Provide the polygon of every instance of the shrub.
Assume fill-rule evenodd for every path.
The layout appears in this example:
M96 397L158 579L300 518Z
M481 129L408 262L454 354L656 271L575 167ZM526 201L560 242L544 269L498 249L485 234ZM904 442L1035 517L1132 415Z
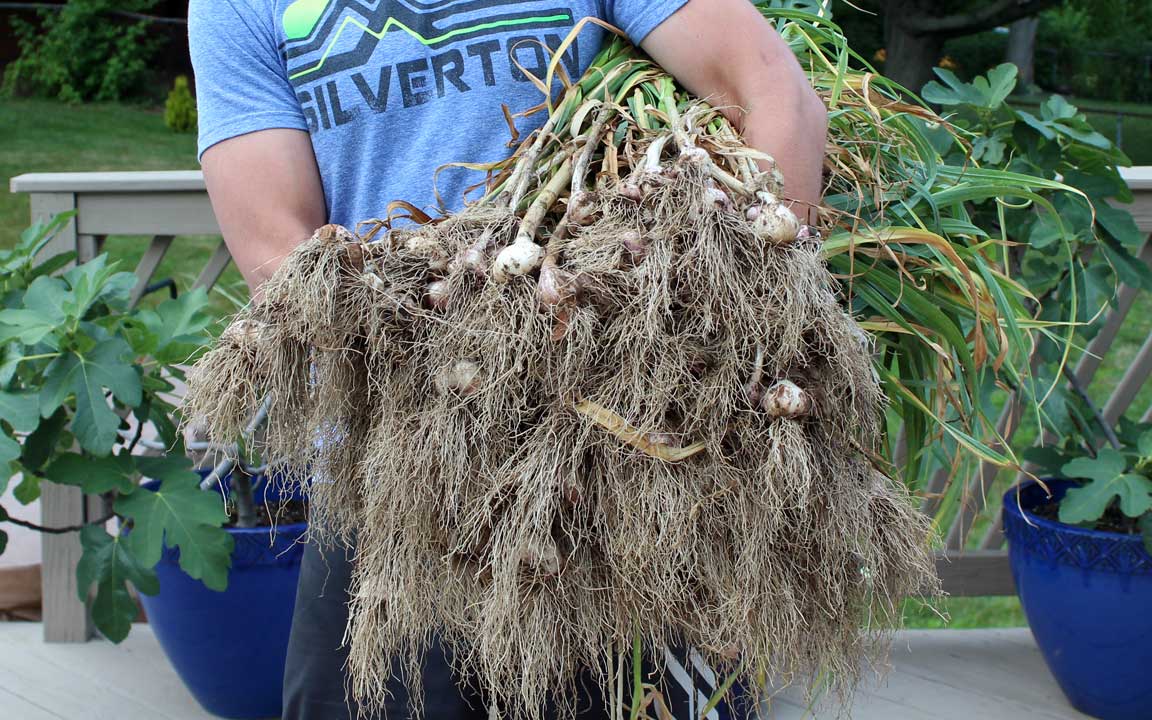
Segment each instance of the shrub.
M165 103L165 125L174 132L180 133L195 132L197 125L197 111L194 98L190 91L187 77L182 75L177 77Z
M1003 62L1006 54L1008 38L1007 33L992 31L952 39L945 43L944 51L947 56L954 58L956 67L946 67L946 69L954 70L959 77L967 81L985 73Z
M1046 89L1069 93L1082 97L1114 101L1143 102L1152 100L1149 79L1149 59L1152 55L1152 43L1148 42L1147 35L1152 26L1152 14L1138 2L1115 0L1115 2L1091 4L1081 7L1068 4L1042 14L1038 37L1036 64L1037 82Z
M145 11L155 6L157 0L129 0L122 2L107 0L70 0L59 9L41 9L39 25L16 18L12 21L20 52L19 57L7 66L3 89L9 94L53 97L67 102L100 101L115 101L138 94L159 44L158 39L150 36L148 23L124 21L112 14L112 10Z

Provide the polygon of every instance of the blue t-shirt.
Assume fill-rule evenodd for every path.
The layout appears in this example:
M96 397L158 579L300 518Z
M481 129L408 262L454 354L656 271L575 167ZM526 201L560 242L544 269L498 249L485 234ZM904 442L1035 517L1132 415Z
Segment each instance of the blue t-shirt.
M549 54L584 16L594 16L620 27L637 44L687 0L259 0L191 0L189 11L190 48L196 76L200 153L224 139L273 127L309 131L324 187L329 221L351 227L361 220L383 216L391 200L406 200L424 209L437 207L432 179L438 167L455 162L483 163L508 157L511 136L503 107L514 114L540 104L544 97L524 71L543 78ZM563 67L573 80L582 74L599 49L605 32L589 22L563 58ZM435 183L448 210L460 209L465 189L482 180L482 174L450 168L440 173ZM522 134L544 122L543 112L517 122Z

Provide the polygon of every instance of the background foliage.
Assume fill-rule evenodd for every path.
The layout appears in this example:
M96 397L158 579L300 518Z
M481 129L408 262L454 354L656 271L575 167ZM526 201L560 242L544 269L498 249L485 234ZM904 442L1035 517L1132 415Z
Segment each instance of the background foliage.
M1086 343L1099 331L1104 310L1115 303L1118 282L1152 291L1152 271L1136 257L1146 239L1122 204L1133 199L1117 168L1131 164L1126 156L1090 125L1084 115L1059 95L1051 96L1034 112L1019 109L1005 102L1016 85L1016 66L1004 64L966 84L950 71L937 68L939 79L924 88L924 98L942 107L949 122L969 136L970 149L955 147L944 157L951 164L971 163L1067 183L1075 192L1042 191L1036 201L1016 204L994 196L971 202L972 221L977 227L1000 230L1010 242L1001 261L1029 292L1041 322L1033 357L1034 376L1029 386L1012 389L1043 402L1030 419L1036 432L1047 430L1061 443L1092 438L1079 452L1096 447L1100 432L1085 398L1065 381L1066 372ZM1045 203L1055 212L1041 211ZM995 488L985 490L995 498ZM1036 459L1034 452L1023 457Z
M1152 98L1149 58L1152 54L1152 4L1144 0L1065 0L1057 7L1040 13L1036 58L1037 82L1042 90L1095 99L1131 102L1151 102ZM994 30L951 39L946 42L940 58L964 80L970 80L1003 63L1008 45L1008 32ZM874 1L835 0L833 5L836 18L856 51L883 70L884 26ZM965 3L953 3L952 9L963 9Z
M38 24L12 17L12 27L20 48L20 57L6 67L3 87L7 94L53 97L66 102L111 101L140 96L159 45L146 23L129 21L108 14L110 10L147 11L156 6L156 0L70 0L59 10L40 10Z
M189 88L188 78L182 75L177 77L165 103L165 125L174 132L183 133L196 132L198 116L195 101Z

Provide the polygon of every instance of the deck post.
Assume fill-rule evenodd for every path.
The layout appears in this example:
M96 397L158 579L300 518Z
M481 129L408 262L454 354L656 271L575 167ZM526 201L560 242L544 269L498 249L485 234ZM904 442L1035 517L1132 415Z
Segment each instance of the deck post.
M82 553L78 533L71 532L59 534L42 533L42 572L41 579L44 641L49 642L85 642L92 637L92 626L86 605L79 599L75 569ZM46 527L63 527L81 525L86 519L86 501L80 489L48 482L41 485L41 522ZM33 193L30 198L32 222L48 222L54 215L75 210L77 205L75 193ZM72 218L43 249L42 256L46 258L73 250L79 255L90 249L91 241L78 235L76 218Z

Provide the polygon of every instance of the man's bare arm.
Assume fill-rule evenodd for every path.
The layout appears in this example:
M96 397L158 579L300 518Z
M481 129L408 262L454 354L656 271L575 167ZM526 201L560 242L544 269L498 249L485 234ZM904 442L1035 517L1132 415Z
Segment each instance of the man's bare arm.
M254 295L258 293L260 285L271 276L284 258L326 221L326 208L321 181L309 136L306 132L288 129L271 129L239 136L210 147L202 156L202 167L214 211L231 254Z
M792 207L803 221L806 209L819 205L822 189L822 173L827 131L827 112L786 43L748 0L691 0L647 36L641 47L691 92L723 108L751 146L774 157L785 180L785 197L797 203Z

